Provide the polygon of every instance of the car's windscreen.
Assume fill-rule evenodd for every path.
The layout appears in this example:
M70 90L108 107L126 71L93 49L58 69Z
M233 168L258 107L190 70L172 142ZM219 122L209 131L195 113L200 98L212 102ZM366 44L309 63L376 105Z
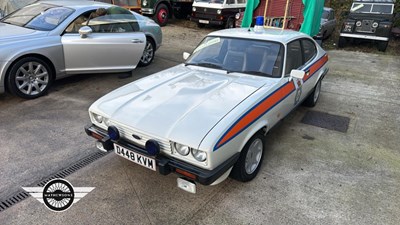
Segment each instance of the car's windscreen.
M35 4L33 5L27 6L17 11L2 19L1 23L2 22L19 26L37 30L48 31L52 30L58 26L62 22L74 11L73 9L64 7L47 4Z
M324 19L328 19L329 17L329 11L324 10L321 18Z
M256 40L221 37L206 37L194 51L190 58L186 61L186 65L193 65L224 70L225 70L229 73L235 72L268 77L281 77L282 72L283 52L283 45L275 42Z
M365 13L384 14L392 14L393 9L393 5L391 4L381 4L375 3L377 4L369 3L353 3L352 8L349 10L353 13Z

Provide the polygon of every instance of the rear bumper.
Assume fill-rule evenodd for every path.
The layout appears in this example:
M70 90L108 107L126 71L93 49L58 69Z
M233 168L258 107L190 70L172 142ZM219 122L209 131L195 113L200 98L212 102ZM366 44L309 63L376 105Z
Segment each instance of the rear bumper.
M210 185L215 181L233 166L239 157L240 153L237 153L224 162L213 170L208 170L194 166L183 161L163 155L159 154L154 157L149 155L145 149L141 147L132 144L122 139L115 141L111 140L108 136L106 131L92 124L85 126L85 132L90 136L96 139L103 144L103 147L106 151L110 151L114 149L113 144L114 142L123 147L149 157L155 158L158 172L163 175L167 175L172 172L176 172L176 168L187 172L195 176L196 178L189 177L185 176L186 178L197 182L204 185ZM184 176L178 172L177 174Z

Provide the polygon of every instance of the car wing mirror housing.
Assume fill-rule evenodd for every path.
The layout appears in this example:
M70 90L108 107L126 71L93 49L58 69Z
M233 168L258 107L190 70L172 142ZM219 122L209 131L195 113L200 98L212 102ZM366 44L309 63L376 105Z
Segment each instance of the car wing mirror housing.
M292 71L291 69L290 77L299 79L303 79L305 75L305 72L301 70L299 70L293 69Z
M93 32L91 28L88 26L84 26L79 29L79 33L81 38L87 38L89 34L91 34Z
M186 52L184 52L183 55L183 59L186 60L190 57L190 53Z

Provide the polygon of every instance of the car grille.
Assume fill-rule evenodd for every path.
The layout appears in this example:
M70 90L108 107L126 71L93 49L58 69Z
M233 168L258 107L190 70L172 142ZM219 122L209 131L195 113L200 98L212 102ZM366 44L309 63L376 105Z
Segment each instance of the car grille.
M148 140L152 139L158 142L160 146L160 150L166 152L171 152L171 146L169 141L161 138L152 136L136 130L134 130L125 125L111 121L111 124L117 127L120 133L120 136L126 140L127 140L132 143L144 148L145 144ZM134 138L135 137L133 136L140 137L140 139Z
M356 31L359 32L369 33L373 33L375 32L375 28L372 27L372 25L374 21L372 20L362 20L362 23L360 27L356 27Z

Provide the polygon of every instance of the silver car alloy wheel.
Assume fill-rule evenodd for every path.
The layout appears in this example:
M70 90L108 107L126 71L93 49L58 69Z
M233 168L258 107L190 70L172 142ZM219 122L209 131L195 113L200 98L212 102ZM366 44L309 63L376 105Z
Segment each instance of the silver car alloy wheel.
M247 153L245 161L245 169L247 174L252 174L258 167L260 163L262 157L263 149L263 143L260 139L256 138L251 144Z
M149 63L152 60L154 52L153 46L150 41L147 41L146 44L141 60L142 63L145 64Z
M18 90L25 94L30 95L36 95L42 92L46 88L49 81L49 74L45 66L39 63L34 61L24 63L16 72L15 80Z
M318 81L318 82L315 88L313 101L315 102L313 103L316 103L319 97L321 88L321 81Z

